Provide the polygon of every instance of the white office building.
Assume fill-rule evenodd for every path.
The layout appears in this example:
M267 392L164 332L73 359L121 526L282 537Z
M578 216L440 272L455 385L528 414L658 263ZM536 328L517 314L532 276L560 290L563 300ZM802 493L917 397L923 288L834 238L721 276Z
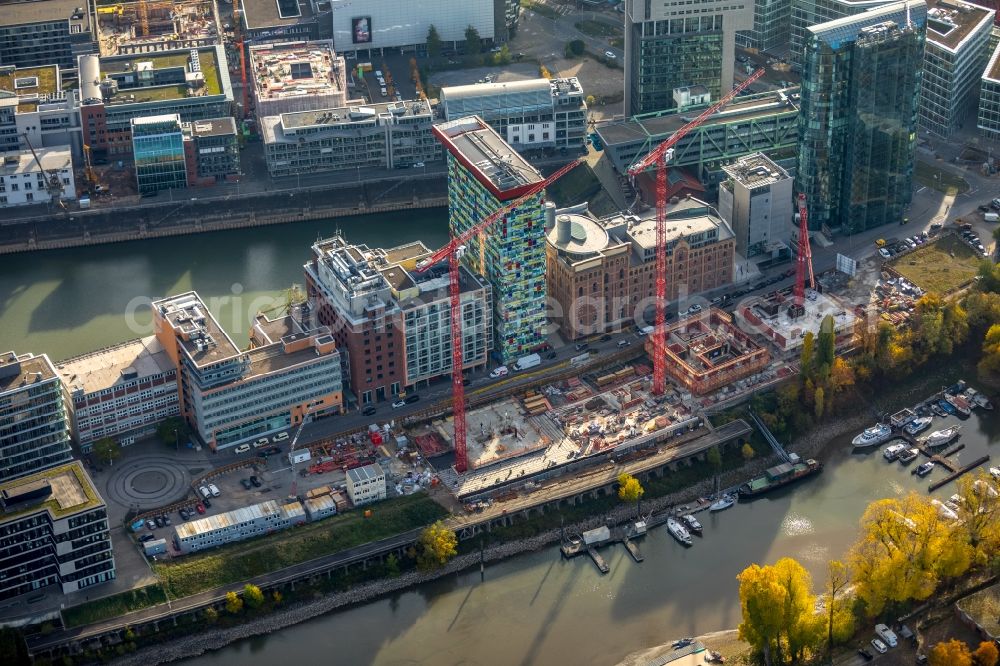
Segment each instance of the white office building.
M361 467L347 470L347 490L349 498L354 506L358 506L385 499L387 495L385 474L380 465L371 464Z
M770 255L785 247L792 229L793 215L793 180L785 170L760 152L742 157L732 164L722 167L727 177L719 186L719 211L724 220L729 222L735 235L737 253L747 258Z
M34 153L30 150L16 150L0 154L0 208L46 203L54 200L74 200L76 196L74 172L70 148L67 146L59 148L35 148ZM50 194L49 187L54 187L54 193Z
M184 554L195 552L219 546L227 543L260 536L306 522L306 514L300 502L296 500L283 500L282 504L274 500L269 500L261 503L179 524L175 528L174 544Z

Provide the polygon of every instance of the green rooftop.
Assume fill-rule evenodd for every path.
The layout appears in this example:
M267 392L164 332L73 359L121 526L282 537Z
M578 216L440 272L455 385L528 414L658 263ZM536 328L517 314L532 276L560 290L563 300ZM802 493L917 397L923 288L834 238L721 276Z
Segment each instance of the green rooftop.
M8 91L20 96L38 95L43 96L60 92L59 70L57 65L48 65L44 66L16 69L0 68L0 90ZM35 85L22 85L35 78ZM15 86L18 82L23 84L19 87Z
M23 504L19 503L10 509L0 510L0 524L21 516L46 510L56 519L104 505L102 500L78 460L60 466L0 484L0 495L6 496L30 491L47 483L51 486L51 494L42 502L27 500Z
M159 53L137 54L124 57L101 58L101 78L114 74L136 71L138 62L151 62L154 70L181 67L190 72L189 51L172 51ZM130 95L136 97L134 103L154 101L163 101L188 98L188 86L184 84L171 84L166 85L120 89L112 100L121 103ZM204 94L210 96L222 94L223 88L215 49L211 47L198 50L201 71L204 79Z

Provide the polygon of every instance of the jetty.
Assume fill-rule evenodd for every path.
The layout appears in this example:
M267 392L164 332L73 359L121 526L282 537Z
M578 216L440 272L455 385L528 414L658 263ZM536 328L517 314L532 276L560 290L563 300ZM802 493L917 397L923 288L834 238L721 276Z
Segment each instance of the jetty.
M972 462L957 469L952 469L951 473L942 479L931 484L928 489L930 493L952 481L958 478L964 474L982 465L990 459L990 455L985 455Z
M647 525L643 519L623 525L612 528L605 526L586 531L565 541L560 548L563 557L568 559L586 553L601 572L605 574L610 571L610 567L598 551L597 548L618 542L622 542L632 558L637 564L645 559L638 546L632 539L646 535Z

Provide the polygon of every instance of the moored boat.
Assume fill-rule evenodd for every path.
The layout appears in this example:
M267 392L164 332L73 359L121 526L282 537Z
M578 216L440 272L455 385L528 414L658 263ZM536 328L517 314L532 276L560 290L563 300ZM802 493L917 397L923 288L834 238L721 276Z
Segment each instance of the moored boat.
M931 426L934 418L927 416L929 417L921 417L913 420L904 427L904 431L908 434L915 435L925 430Z
M990 400L982 393L977 393L974 397L974 404L987 410L992 410L994 407Z
M965 416L969 416L971 413L971 408L967 400L961 395L956 395L946 394L944 400L954 408L958 415Z
M911 471L911 474L915 474L919 477L923 477L931 473L934 469L935 465L933 461L930 461L923 463L919 466Z
M880 423L866 429L852 440L852 443L855 448L868 448L879 445L892 437L892 430L888 425Z
M729 495L724 495L709 506L709 511L714 512L722 511L731 507L735 504L735 499Z
M822 470L822 464L812 458L807 460L790 463L783 463L770 468L762 475L754 478L739 487L738 493L740 497L752 497L788 484Z
M905 450L899 454L898 459L900 463L906 464L911 462L917 458L919 454L919 450L915 448L911 448Z
M961 425L955 425L945 429L932 432L921 440L924 444L930 447L937 447L946 445L958 437Z
M667 519L666 525L668 530L675 539L684 545L688 546L692 545L692 539L690 534L686 528L678 521L672 517Z
M944 399L939 399L937 404L946 414L953 415L957 414L957 409L951 403Z
M947 412L946 412L935 402L930 405L931 410L936 416L943 417L947 416Z
M694 534L701 535L703 531L703 525L691 514L686 514L682 516L682 518L688 530Z
M888 461L895 461L907 449L907 445L902 443L897 443L889 446L884 449L883 454L884 458Z
M996 479L1000 480L1000 468L996 467L990 467L989 470L990 475L995 479Z
M958 520L958 514L953 510L937 499L932 499L931 502L937 509L940 515L945 518L951 520Z

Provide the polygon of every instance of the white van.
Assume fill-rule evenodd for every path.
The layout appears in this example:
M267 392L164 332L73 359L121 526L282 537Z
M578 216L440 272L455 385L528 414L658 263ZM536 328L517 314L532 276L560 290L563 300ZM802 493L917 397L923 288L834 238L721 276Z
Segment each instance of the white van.
M883 624L877 624L875 627L875 633L891 648L897 647L898 642L897 637L893 631L889 629L887 625Z

